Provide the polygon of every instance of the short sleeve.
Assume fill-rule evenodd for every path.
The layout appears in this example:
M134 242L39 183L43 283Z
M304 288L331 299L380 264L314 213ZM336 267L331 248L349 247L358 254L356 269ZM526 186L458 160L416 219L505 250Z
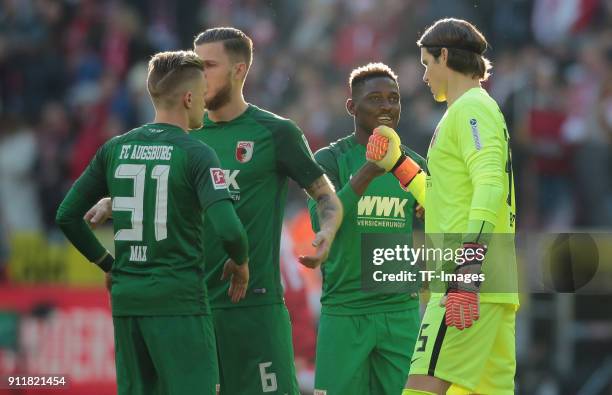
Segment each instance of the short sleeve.
M276 131L275 136L277 159L277 165L280 171L287 175L294 180L303 188L307 188L317 179L323 175L323 171L316 162L304 135L300 129L292 121L285 121L280 129Z
M343 186L340 183L339 170L337 161L335 156L332 151L328 146L317 151L314 155L315 159L317 163L330 180L335 189L338 190Z

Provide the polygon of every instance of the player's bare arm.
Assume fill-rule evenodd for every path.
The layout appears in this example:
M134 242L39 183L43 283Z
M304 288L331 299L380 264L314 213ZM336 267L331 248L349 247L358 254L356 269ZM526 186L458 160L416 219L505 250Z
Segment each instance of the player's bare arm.
M363 196L367 188L372 180L377 177L385 173L384 169L381 168L375 164L367 161L351 179L350 183L353 190L357 196Z
M315 268L322 264L327 258L333 240L342 220L342 205L336 194L332 185L327 176L323 175L314 181L306 190L308 194L316 203L316 210L320 226L320 230L316 235L312 244L316 249L316 253L311 256L299 256L299 262L310 268Z

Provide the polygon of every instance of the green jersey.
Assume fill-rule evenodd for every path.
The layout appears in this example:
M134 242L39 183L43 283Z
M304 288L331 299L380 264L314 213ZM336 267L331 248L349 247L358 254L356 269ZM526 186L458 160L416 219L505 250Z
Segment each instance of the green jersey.
M411 247L413 214L416 201L411 194L406 194L395 177L388 173L375 178L369 185L362 197L355 195L349 180L366 162L366 147L357 143L356 136L352 134L333 143L329 146L317 151L315 157L338 192L344 206L344 218L335 238L327 260L321 267L323 275L322 312L330 314L344 314L348 315L398 311L418 306L418 299L407 293L386 293L366 292L362 291L362 263L361 252L362 234L371 234L382 233L399 235L394 240ZM424 158L402 146L403 151L418 163L421 167L426 168ZM315 229L318 228L314 201L309 200L311 219Z
M219 308L282 303L283 299L279 262L280 239L287 191L288 178L293 178L303 189L309 186L324 173L315 162L303 134L293 122L249 104L244 113L229 122L213 122L205 115L203 128L191 134L214 149L219 157L236 211L246 230L249 242L249 260L250 280L246 298L237 304L232 304L227 294L228 282L220 280L224 263L228 258L219 239L206 228L207 237L204 241L207 270L207 282L212 308Z
M426 233L437 239L440 235L477 233L468 224L485 221L494 225L493 238L488 248L483 269L485 280L481 289L481 302L519 303L516 291L517 272L514 243L515 221L515 205L509 137L504 118L496 102L481 88L473 88L466 92L449 107L437 126L431 141L427 157L428 171L426 197ZM496 280L504 279L504 286L494 289L490 285L500 283Z
M176 126L158 123L145 125L108 141L98 151L86 170L73 187L76 192L89 195L89 200L111 195L115 237L115 261L112 268L112 308L114 316L209 314L205 282L204 252L201 242L205 235L202 213L214 202L229 198L224 177L215 152ZM70 201L68 197L62 205L69 211Z

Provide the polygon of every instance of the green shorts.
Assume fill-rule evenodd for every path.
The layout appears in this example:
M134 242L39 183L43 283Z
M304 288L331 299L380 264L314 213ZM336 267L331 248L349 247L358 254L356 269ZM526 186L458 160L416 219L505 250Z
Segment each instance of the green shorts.
M422 322L409 374L428 375L453 383L447 394L468 394L472 393L502 395L514 394L514 378L516 365L515 354L515 326L516 306L512 304L480 303L480 316L473 326L461 331L454 327L447 327L444 322L445 308L439 305L439 299L432 299L428 305Z
M294 358L289 314L284 304L275 304L271 305L251 306L222 309L212 309L218 350L220 377L220 395L278 394L299 395L299 389L295 373Z
M419 312L417 307L405 311L357 315L336 315L322 314L320 319L316 353L315 394L328 395L375 395L400 394L407 380L410 363L419 327Z
M195 387L199 394L207 394L214 395L218 381L218 372L215 341L211 316L206 315L188 316L168 316L114 317L115 353L118 395L192 395Z

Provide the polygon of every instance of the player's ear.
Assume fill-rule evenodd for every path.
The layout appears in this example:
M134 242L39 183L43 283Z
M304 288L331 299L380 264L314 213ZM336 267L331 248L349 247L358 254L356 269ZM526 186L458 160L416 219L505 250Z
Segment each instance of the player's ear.
M442 48L441 49L440 57L441 64L445 66L447 65L448 55L448 49L444 47Z
M354 116L355 114L355 104L352 98L348 98L346 102L346 108L349 115Z
M191 108L193 104L193 95L191 91L188 91L184 93L183 98L183 103L186 109L187 108Z
M243 62L239 62L234 64L233 73L234 71L234 77L239 80L243 80L246 78L247 68L247 64Z

